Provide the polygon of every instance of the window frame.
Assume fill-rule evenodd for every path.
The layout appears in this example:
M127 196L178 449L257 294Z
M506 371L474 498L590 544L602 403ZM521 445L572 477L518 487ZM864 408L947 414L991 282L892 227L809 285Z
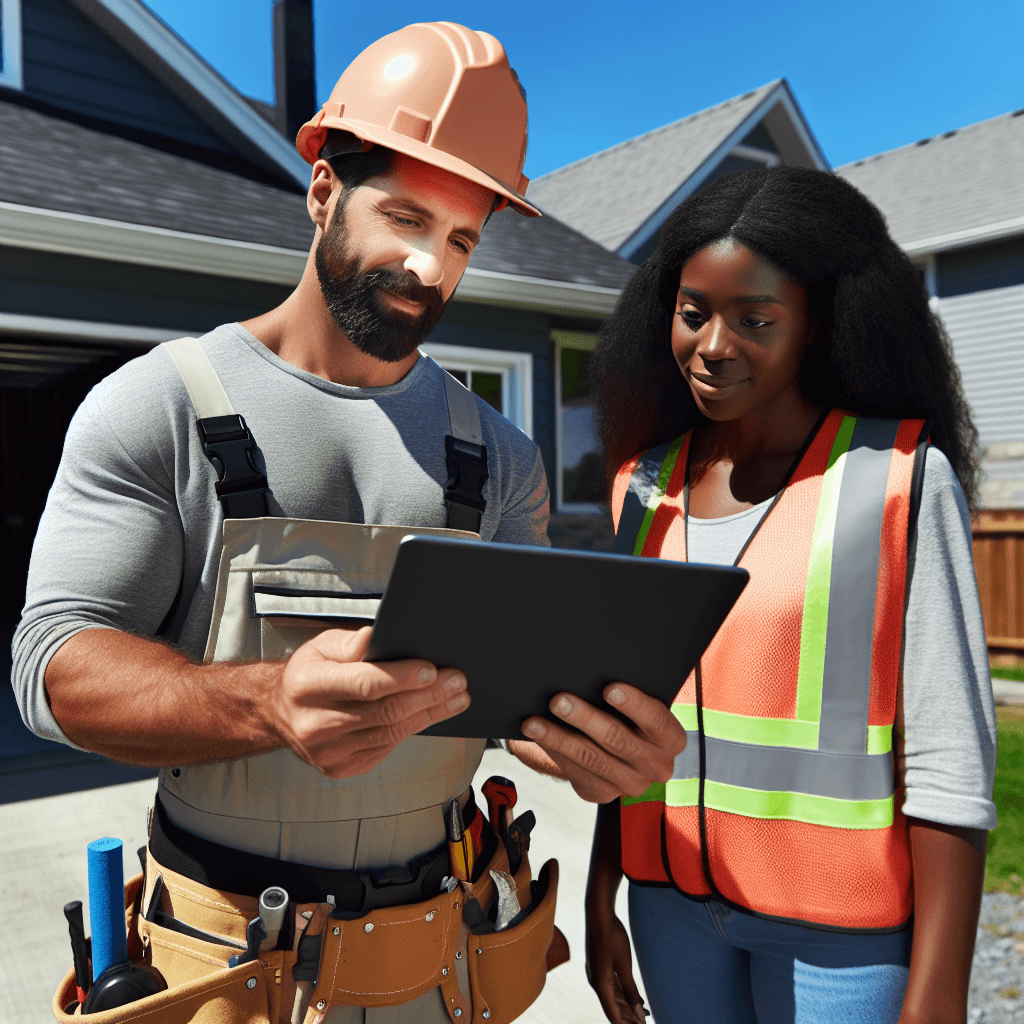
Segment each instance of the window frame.
M554 483L555 509L558 513L575 514L603 514L605 505L595 502L565 502L564 497L564 471L562 461L563 443L562 430L562 377L561 354L566 349L593 351L597 342L597 333L588 333L573 331L551 330L554 352L555 441L555 479Z
M21 0L0 0L0 86L22 91L24 87L23 70Z
M420 350L446 369L499 374L502 382L502 415L533 440L533 357L531 353L504 350L488 349L428 342L420 346Z

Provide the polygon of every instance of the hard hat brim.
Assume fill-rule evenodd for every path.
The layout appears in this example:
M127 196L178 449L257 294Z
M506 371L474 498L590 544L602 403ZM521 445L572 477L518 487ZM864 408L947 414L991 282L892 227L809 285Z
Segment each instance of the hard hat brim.
M531 217L541 217L542 213L525 200L524 196L507 184L473 165L427 144L377 125L342 117L331 117L321 112L317 117L303 125L296 138L296 149L311 166L315 162L328 128L335 128L350 132L362 140L376 144L437 167L492 190L504 198L521 214Z

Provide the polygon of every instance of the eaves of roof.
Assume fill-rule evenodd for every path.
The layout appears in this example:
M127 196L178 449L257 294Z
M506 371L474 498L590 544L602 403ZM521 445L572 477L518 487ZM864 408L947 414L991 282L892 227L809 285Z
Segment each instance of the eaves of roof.
M912 256L986 242L1024 233L1024 189L1020 170L1024 164L1024 110L1018 110L839 167L837 171L876 204L885 216L891 236Z
M3 210L3 235L11 244L79 252L99 257L284 283L297 282L314 234L302 194L233 174L228 170L69 121L18 102L0 100L0 204ZM635 268L553 218L524 218L506 209L492 217L474 254L459 297L605 316ZM72 154L67 188L54 189L38 168L52 165L55 153Z
M72 4L124 48L201 119L239 151L260 166L270 165L305 187L309 178L309 167L290 142L252 108L240 94L139 0L69 0Z
M0 202L0 245L60 252L73 255L215 275L292 285L300 281L308 255L307 251L219 237L192 234L153 226L128 223ZM456 290L456 300L571 314L605 317L611 313L622 288L547 279L470 267Z
M799 155L785 161L828 169L828 164L800 112L784 78L665 126L624 142L538 178L531 184L531 200L606 248L623 253L643 243L677 204L704 181L730 150L741 141L770 112L780 104Z

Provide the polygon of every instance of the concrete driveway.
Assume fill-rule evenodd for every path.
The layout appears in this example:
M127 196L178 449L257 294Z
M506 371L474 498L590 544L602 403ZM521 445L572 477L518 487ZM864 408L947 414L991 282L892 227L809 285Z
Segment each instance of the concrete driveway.
M155 781L147 780L0 804L0 1000L0 1024L53 1024L50 1002L57 984L71 965L70 943L62 906L72 899L82 899L88 915L86 846L91 840L108 835L124 840L126 876L137 872L135 850L145 842L147 810L155 790ZM543 995L520 1020L528 1024L599 1024L605 1019L597 1000L585 979L583 956L583 898L595 809L577 798L569 786L533 773L501 750L488 750L475 782L478 794L483 781L492 774L508 775L518 783L518 812L533 808L538 819L530 855L536 871L550 856L560 861L560 879L556 922L569 939L572 960L549 975ZM620 915L625 923L625 885L620 892Z

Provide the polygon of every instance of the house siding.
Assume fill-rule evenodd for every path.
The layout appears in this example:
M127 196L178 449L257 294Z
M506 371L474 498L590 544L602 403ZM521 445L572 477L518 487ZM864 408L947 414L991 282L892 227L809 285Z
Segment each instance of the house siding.
M223 154L233 154L231 148L125 51L64 0L22 0L23 74L25 95L79 114L155 134Z
M1024 283L1007 287L993 288L939 298L938 309L952 342L956 361L960 369L966 396L979 432L980 443L985 447L1024 440Z
M2 309L7 312L53 317L204 332L222 323L248 318L264 312L283 301L292 290L288 286L108 261L48 252L7 247L0 257L0 275L5 281Z
M1004 242L955 250L938 254L936 263L938 296L944 298L1024 284L1024 237L1018 237Z

